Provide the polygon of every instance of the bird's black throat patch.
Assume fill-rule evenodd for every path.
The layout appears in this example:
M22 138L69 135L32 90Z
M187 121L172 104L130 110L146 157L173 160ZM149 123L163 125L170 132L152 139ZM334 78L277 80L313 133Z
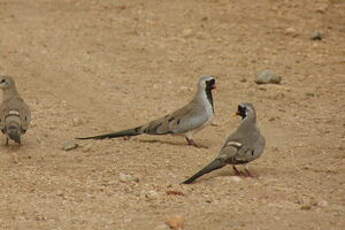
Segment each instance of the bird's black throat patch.
M206 86L205 90L207 98L212 107L213 113L214 111L214 107L213 98L212 91L215 87L215 79L210 79L212 80L206 81Z
M238 108L238 110L236 114L242 117L242 119L246 118L247 114L246 111L246 107L245 107L241 105L239 105Z

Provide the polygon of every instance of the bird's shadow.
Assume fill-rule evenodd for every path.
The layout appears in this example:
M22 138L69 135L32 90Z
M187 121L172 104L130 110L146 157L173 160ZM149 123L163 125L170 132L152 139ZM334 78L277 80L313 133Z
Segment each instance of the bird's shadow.
M172 145L177 146L184 146L198 148L208 149L208 146L198 144L198 147L197 147L180 142L176 142L165 140L152 139L148 140L142 139L136 139L136 141L143 143L156 143Z
M260 179L260 178L256 173L254 177L249 177L238 175L233 171L229 170L231 171L225 170L227 171L223 171L213 174L215 175L210 175L206 177L195 180L192 184L196 184L205 182L213 180L216 178L220 178L224 177L224 178L228 177L237 176L243 179Z

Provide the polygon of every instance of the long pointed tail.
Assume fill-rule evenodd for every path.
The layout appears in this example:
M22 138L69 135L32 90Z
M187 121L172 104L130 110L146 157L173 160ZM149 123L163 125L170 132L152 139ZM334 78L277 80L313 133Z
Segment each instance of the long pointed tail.
M121 131L117 132L100 135L96 136L86 137L79 137L75 139L79 139L82 140L91 139L99 139L114 138L123 137L128 136L126 137L133 136L134 136L142 134L141 126L135 128Z
M208 173L214 170L224 167L227 164L221 159L216 159L210 163L205 167L194 175L185 181L181 183L183 184L191 184L195 180L203 175Z

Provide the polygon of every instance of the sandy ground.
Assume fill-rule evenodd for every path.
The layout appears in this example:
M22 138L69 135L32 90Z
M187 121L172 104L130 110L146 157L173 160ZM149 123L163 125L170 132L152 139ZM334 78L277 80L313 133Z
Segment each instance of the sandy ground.
M0 0L0 72L15 77L20 92L32 109L32 127L25 136L23 147L5 146L3 137L0 148L0 229L101 229L132 230L169 229L163 222L177 215L184 218L184 229L206 230L255 229L331 229L345 229L345 2L340 0L292 1L280 1L191 0L183 1L135 0L131 1L91 0ZM217 75L218 88L215 95L216 114L215 123L196 135L195 140L208 148L187 147L183 138L168 136L139 136L127 141L121 139L79 142L80 148L66 152L62 150L63 144L77 136L91 135L133 127L165 114L187 103L194 94L197 80L203 74ZM236 180L231 167L226 167L201 178L193 185L178 185L213 159L227 135L237 127L240 121L232 116L238 103L247 101L255 104L261 129L267 140L267 147L264 155L249 166L258 178ZM282 85L258 85L254 83L255 73L269 68L283 77ZM138 182L120 182L119 177L120 172L140 178ZM324 40L312 41L309 36L316 31L323 32Z

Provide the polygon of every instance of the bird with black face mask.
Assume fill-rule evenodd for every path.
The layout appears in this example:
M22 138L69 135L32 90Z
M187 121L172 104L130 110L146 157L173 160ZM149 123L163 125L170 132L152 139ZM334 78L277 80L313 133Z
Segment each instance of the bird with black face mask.
M19 144L21 144L21 137L28 129L30 124L31 118L31 114L30 110L28 106L24 101L19 94L16 89L15 82L13 78L9 76L0 76L0 87L3 91L3 101L0 107L0 129L2 133L6 135L6 146L10 139Z
M250 172L247 167L247 163L248 163L260 157L264 150L265 144L265 138L261 134L256 124L256 113L253 105L249 103L243 103L238 105L238 109L236 115L238 115L242 118L242 122L235 132L230 135L226 140L218 155L215 160L214 160L205 167L190 178L182 183L185 184L189 184L201 176L208 173L212 171L223 167L228 164L232 165L236 175L252 177L253 176ZM239 165L242 164L246 167L245 168L244 172L238 170L235 165Z
M193 139L193 135L208 125L214 116L214 105L212 91L216 86L216 82L214 76L204 76L199 79L196 94L190 103L172 113L143 125L133 128L121 131L96 136L77 138L75 139L99 139L112 138L136 136L141 134L158 135L172 134L173 135L181 135L185 137L189 145L198 146Z

